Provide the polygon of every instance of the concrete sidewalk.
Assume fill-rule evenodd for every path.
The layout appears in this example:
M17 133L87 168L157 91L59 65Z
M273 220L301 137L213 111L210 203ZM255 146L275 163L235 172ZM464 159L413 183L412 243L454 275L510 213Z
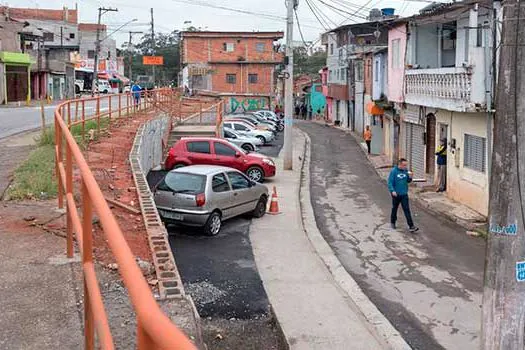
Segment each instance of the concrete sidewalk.
M390 347L384 339L378 335L348 294L340 286L317 252L306 234L302 222L301 208L299 200L302 161L304 157L305 137L294 129L294 171L282 171L282 157L277 158L278 176L272 181L268 181L268 187L275 185L277 189L281 214L273 216L269 215L259 220L254 220L251 227L250 234L255 259L259 272L273 309L290 349L382 349Z

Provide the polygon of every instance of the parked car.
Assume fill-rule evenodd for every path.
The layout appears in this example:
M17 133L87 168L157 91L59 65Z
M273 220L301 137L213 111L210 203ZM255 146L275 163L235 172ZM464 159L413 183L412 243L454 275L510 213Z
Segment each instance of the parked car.
M284 129L284 123L280 120L273 120L272 117L266 116L267 115L259 112L256 112L251 115L256 118L260 121L265 121L263 122L269 123L274 126L277 131L282 132Z
M248 212L257 219L265 215L268 196L268 191L267 187L252 181L239 171L234 169L220 166L196 165L177 169L170 171L158 185L153 190L154 199L161 218L165 223L201 227L206 234L213 236L217 235L220 231L223 221Z
M262 145L263 143L259 138L253 137L240 134L233 130L234 129L224 128L224 138L230 142L240 147L244 150L248 152L253 152L258 150L258 146Z
M271 131L263 130L258 129L250 125L246 122L241 120L226 120L222 123L224 127L232 129L243 135L255 137L261 140L263 144L267 144L274 140L274 135Z
M108 93L111 91L111 87L108 80L102 79L98 79L98 92L101 93L107 94Z
M233 114L235 115L229 115L224 118L227 119L236 119L245 120L250 122L258 127L271 131L275 134L277 131L277 129L275 125L265 120L260 119L254 116L255 115L237 114L238 115Z
M278 117L274 112L266 110L255 111L254 113L274 122L284 124L284 120Z
M124 86L123 92L126 93L130 92L131 90L131 89L130 85L125 85L127 86Z
M256 153L247 153L237 146L223 139L217 138L206 138L190 137L179 140L170 150L165 163L166 170L192 165L200 165L204 164L225 166L234 168L244 173L252 180L258 182L262 182L265 178L275 176L276 170L274 161L270 158L264 155Z

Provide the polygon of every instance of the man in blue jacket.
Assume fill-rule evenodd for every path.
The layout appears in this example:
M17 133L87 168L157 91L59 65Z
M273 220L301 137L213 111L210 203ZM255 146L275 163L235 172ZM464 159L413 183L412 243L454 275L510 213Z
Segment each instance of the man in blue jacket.
M398 206L401 205L409 227L409 231L413 233L417 232L420 229L415 226L413 222L409 204L408 189L408 185L412 180L411 173L407 171L407 160L402 158L398 162L396 167L394 167L390 173L388 180L388 186L392 199L391 225L394 230L396 226Z

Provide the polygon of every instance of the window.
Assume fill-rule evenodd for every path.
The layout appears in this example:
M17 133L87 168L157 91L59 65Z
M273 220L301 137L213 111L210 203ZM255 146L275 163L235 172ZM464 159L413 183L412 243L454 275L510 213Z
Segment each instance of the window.
M379 81L379 62L377 59L375 62L375 71L373 73L375 78L374 81L377 82Z
M486 169L486 138L481 137L468 134L464 134L464 167L466 167L479 172L485 173Z
M261 53L265 51L265 44L263 43L256 43L256 51Z
M249 73L248 78L249 83L254 84L258 82L258 74L250 74Z
M74 39L75 37L75 33L70 33L69 36L70 39Z
M342 61L343 59L343 50L341 47L339 50L339 61Z
M331 82L333 81L333 71L331 70L329 70L329 74L328 81Z
M344 83L345 79L345 70L346 69L342 68L340 70L340 81L341 79Z
M215 142L214 144L215 150L215 154L218 155L233 157L235 157L236 153L236 150L223 144L219 142Z
M248 131L249 129L245 126L241 124L234 124L234 129L237 130L244 131Z
M401 68L400 46L400 39L396 39L392 41L392 68L397 69Z
M95 51L93 50L88 50L88 59L93 59L95 56Z
M235 49L235 44L233 43L224 43L223 46L224 51L227 52L233 52Z
M213 192L218 192L216 193L222 192L226 192L230 190L230 187L228 183L225 175L221 173L214 176L213 175L212 182L212 188Z
M236 139L237 137L237 136L230 132L231 131L225 130L224 131L224 137L230 139ZM226 124L223 126L227 127Z
M239 173L235 172L228 172L228 176L230 180L233 191L234 190L246 189L250 187L250 181L243 175Z
M43 35L43 40L46 42L53 42L54 40L54 33L46 32L44 32Z
M482 41L483 43L483 28L481 24L477 26L477 41L476 45L477 47L481 47L483 46Z
M363 61L355 61L355 77L356 81L363 81Z
M226 74L226 82L229 84L236 84L236 74Z
M332 42L330 45L330 55L333 55L334 53L334 45Z
M195 194L204 192L206 181L206 177L202 175L190 174L186 173L174 172L169 172L166 176L157 187L157 190L174 192Z
M209 142L205 141L196 141L192 142L188 142L187 144L187 148L188 152L197 153L208 154L212 153L210 151L210 146Z

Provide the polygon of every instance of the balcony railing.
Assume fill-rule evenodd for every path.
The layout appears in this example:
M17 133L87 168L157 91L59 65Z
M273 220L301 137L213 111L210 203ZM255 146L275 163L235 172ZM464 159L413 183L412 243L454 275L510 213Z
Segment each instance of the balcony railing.
M407 70L405 76L405 99L407 103L432 107L463 111L474 109L472 101L472 72L467 68L459 67L454 68L419 69Z

